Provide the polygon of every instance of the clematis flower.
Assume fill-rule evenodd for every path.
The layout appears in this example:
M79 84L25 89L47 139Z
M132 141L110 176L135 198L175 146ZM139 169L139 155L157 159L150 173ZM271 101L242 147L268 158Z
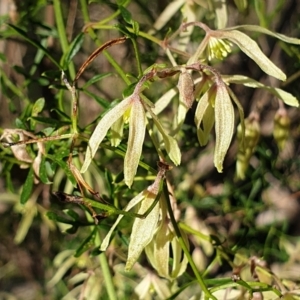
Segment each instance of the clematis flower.
M133 179L136 173L142 150L143 143L145 135L146 120L144 108L139 95L133 94L125 99L108 112L100 121L94 131L89 141L86 153L85 160L81 169L81 173L85 172L89 166L100 144L106 135L110 127L129 111L130 111L129 124L129 133L128 146L125 157L124 164L124 176L125 182L129 187L133 184Z
M160 194L165 173L169 168L169 166L164 164L159 164L160 168L155 180L154 183L149 186L130 201L124 210L128 211L137 205L139 205L138 214L142 215L146 213L151 209L150 213L144 218L136 218L133 225L128 251L128 255L125 270L129 271L137 260L144 249L152 240L155 233L158 227L160 215L161 215L161 207ZM100 250L104 252L107 248L112 234L124 215L119 215L117 219L102 242ZM158 202L154 201L158 200Z
M112 143L113 145L117 145L120 139L120 135L123 131L121 119L122 117L129 120L129 133L128 144L124 162L124 177L125 183L129 188L132 185L134 177L136 173L142 151L143 143L145 137L146 119L146 115L145 108L150 115L162 136L164 141L165 147L171 160L177 165L180 163L180 151L175 139L170 136L166 133L149 105L144 101L140 95L142 88L142 84L154 74L150 71L149 73L145 74L137 84L134 91L130 96L126 98L105 114L96 127L88 143L84 162L80 172L83 173L87 170L92 160L95 155L100 144L103 140L111 126L113 129L114 135L117 134Z
M165 201L162 201L161 204L162 219L159 224L151 241L145 248L145 252L148 259L153 267L157 272L160 276L170 280L174 280L180 276L184 273L186 269L188 264L188 260L186 256L183 251L169 217L167 214L165 204L164 206ZM180 216L180 212L176 205L173 198L172 205L172 209L176 218L178 220ZM181 235L189 250L189 244L187 236L185 232L181 230Z

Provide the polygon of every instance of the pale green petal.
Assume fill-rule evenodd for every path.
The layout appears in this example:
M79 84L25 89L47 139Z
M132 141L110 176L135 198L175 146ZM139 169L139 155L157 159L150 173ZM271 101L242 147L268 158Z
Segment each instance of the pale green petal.
M161 98L157 100L156 104L155 102L155 106L152 110L155 115L157 115L163 111L169 104L173 98L177 93L177 89L173 88L173 89L168 90Z
M88 143L88 146L86 151L85 160L82 167L80 172L83 173L87 170L100 144L106 135L109 129L112 125L115 122L124 114L131 104L132 99L129 96L105 114L96 127Z
M182 8L181 9L181 13L186 23L187 22L193 22L197 21L197 11L196 7L192 1L186 1ZM182 51L186 51L189 43L190 43L192 34L194 29L194 26L190 26L186 28L186 30L180 32L179 37L180 43L178 43L177 48Z
M165 9L156 20L156 21L153 26L156 30L160 30L174 15L175 14L179 11L180 7L184 4L186 0L174 0L176 1L172 1Z
M197 106L194 119L196 126L198 139L201 146L205 146L207 144L209 137L210 131L211 131L215 121L214 112L214 110L209 101L209 99L212 95L211 90L207 90L200 99ZM200 127L201 123L204 125L202 125L203 129Z
M129 133L128 144L126 153L124 161L124 179L127 186L131 187L134 177L136 173L142 151L143 144L145 136L146 120L145 111L140 99L135 99L132 105L130 116L129 125Z
M185 255L181 246L176 236L175 238L175 235L171 242L172 246L173 260L172 271L170 275L171 279L175 279L182 275L186 270L188 264L188 260L186 255ZM186 233L181 230L180 230L184 242L187 247L188 251L189 249L189 242Z
M152 111L149 107L148 109L147 109L151 116L158 130L161 134L163 138L165 144L165 148L170 158L173 162L175 165L179 165L181 161L181 153L178 145L176 139L172 137L166 133L163 127L159 121L157 117Z
M159 214L160 208L158 203L155 206L149 214L145 219L136 218L133 225L128 252L128 256L125 269L127 271L129 271L137 260L144 249L151 241L155 232L158 222L159 218ZM138 211L139 214L144 214L148 210L155 200L156 195L150 192L141 204L140 208Z
M171 134L175 136L180 130L181 129L183 124L186 117L186 116L188 109L185 103L181 101L179 101L179 103L176 116L175 117L173 130Z
M255 61L258 65L265 73L281 80L286 80L286 75L266 56L261 50L258 45L255 41L245 34L239 31L235 30L228 31L224 30L214 31L213 37L224 39L227 39L234 43L248 56Z
M158 229L156 235L149 245L145 249L146 254L148 259L154 268L157 272L160 277L169 278L169 271L170 247L170 243L174 235L170 231L167 222L163 222L162 226Z
M268 91L280 99L286 104L291 106L298 107L299 103L298 99L291 94L279 88L275 88L273 87L267 86L253 79L246 76L240 75L232 75L228 76L222 76L225 82L238 84L242 84L248 87L255 88L260 88L264 89Z
M122 141L124 125L124 121L123 117L120 117L111 127L111 136L110 140L111 144L113 147L117 147L120 143Z
M109 244L110 239L113 232L123 217L125 215L119 215L117 219L103 240L100 247L100 251L105 251L107 248ZM130 201L124 210L124 211L128 211L137 204L144 199L145 196L148 195L149 191L145 190L144 191L140 193L131 200Z
M239 25L241 26L237 26L229 28L224 29L224 30L241 29L258 32L266 34L274 37L283 41L287 43L300 45L300 39L296 38L289 37L285 35L279 33L273 32L263 27L256 25Z
M227 9L227 5L226 1L213 0L215 1L213 1L215 8L216 20L217 24L216 24L218 29L225 28L227 24L228 18Z
M166 133L163 127L159 121L157 117L152 115L152 117L157 128L161 134L163 138L165 145L166 150L170 158L173 162L175 165L179 165L181 161L181 153L178 145L176 139L172 137Z
M214 162L216 169L217 167L218 172L222 172L223 168L223 162L226 154L230 145L232 139L234 126L234 111L232 103L225 85L222 81L217 81L217 89L215 101L215 123L216 139L216 143L214 155Z

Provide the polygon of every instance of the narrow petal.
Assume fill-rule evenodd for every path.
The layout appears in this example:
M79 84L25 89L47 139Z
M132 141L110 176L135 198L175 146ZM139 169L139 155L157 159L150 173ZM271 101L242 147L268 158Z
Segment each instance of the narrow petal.
M157 117L152 111L151 109L147 109L150 114L158 130L161 134L163 138L165 144L165 148L170 158L175 165L179 165L181 161L181 153L178 145L176 139L172 137L166 133L163 127L159 121Z
M104 115L104 116L100 121L96 127L89 141L88 146L86 151L85 160L82 167L80 172L83 173L87 170L100 144L106 135L109 129L112 125L115 122L121 117L131 104L132 98L128 97L121 102Z
M112 125L111 130L111 139L110 139L112 147L117 147L120 143L122 139L124 126L124 122L123 117L121 117Z
M155 206L149 214L145 219L136 218L133 225L130 241L128 252L128 258L126 264L125 270L128 271L130 270L139 257L144 248L151 242L157 226L159 217L159 212L160 208L158 203ZM148 196L143 201L138 212L140 214L144 214L148 210L155 200L156 195L150 192L149 192Z
M220 80L217 84L217 90L215 102L215 123L216 139L216 143L214 157L214 162L216 169L217 167L218 172L222 172L224 159L231 142L233 133L234 123L234 112L233 105L229 96L228 92L224 83Z
M299 102L296 97L295 97L291 94L279 88L278 88L267 86L253 79L246 76L240 75L231 75L229 76L222 76L225 82L231 83L242 84L248 87L255 88L260 88L264 89L268 91L280 99L286 104L292 106L297 107L299 106Z
M197 130L197 134L199 142L201 146L205 146L207 143L209 138L209 134L213 126L215 118L214 115L214 110L210 103L209 102L209 98L214 96L215 93L212 94L212 90L207 90L200 99L197 106L194 119ZM201 123L203 124L201 129L200 127Z
M286 75L266 56L261 50L258 45L255 41L245 34L241 32L236 30L227 31L223 31L215 31L215 37L224 39L224 38L229 40L234 43L248 56L255 61L260 68L266 73L278 79L282 80L286 80Z
M100 247L100 251L105 251L107 248L109 244L110 239L113 232L123 217L123 216L125 216L120 214L115 222L103 240ZM140 193L130 201L124 210L124 211L128 211L136 205L145 198L146 194L147 196L149 192L146 190L144 190L144 191Z
M127 186L131 187L134 177L136 173L142 151L143 144L145 136L146 120L144 108L140 100L141 99L135 99L132 105L130 116L129 125L129 132L128 145L124 161L124 179Z

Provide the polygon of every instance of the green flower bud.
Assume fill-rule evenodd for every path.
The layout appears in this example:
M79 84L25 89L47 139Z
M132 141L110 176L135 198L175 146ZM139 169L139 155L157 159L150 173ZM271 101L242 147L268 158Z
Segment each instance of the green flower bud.
M237 129L237 136L239 143L239 148L237 158L236 170L236 174L238 179L245 179L245 174L248 168L250 159L254 151L259 139L260 135L260 126L258 122L258 117L256 114L252 114L247 118L245 120L245 134L243 137L241 124L240 123Z
M285 109L281 109L279 110L278 110L274 117L274 129L273 134L279 150L283 150L284 147L289 135L290 129L290 118L289 118Z

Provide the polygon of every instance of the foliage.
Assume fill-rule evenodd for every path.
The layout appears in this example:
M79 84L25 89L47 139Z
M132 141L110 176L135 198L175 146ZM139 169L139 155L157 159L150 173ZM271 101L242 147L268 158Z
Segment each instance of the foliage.
M256 1L234 1L235 5L217 1L172 1L162 9L158 3L149 5L147 1L72 1L68 2L54 1L34 1L25 7L20 3L6 15L1 16L1 36L7 50L11 44L25 54L22 59L12 59L5 48L1 54L1 94L14 121L3 119L1 134L2 213L4 242L1 246L7 254L1 258L4 280L1 297L17 294L14 289L4 288L17 278L24 279L10 253L23 248L31 262L29 253L36 254L41 264L36 279L25 265L35 294L26 297L34 299L51 296L56 299L126 299L133 295L141 299L299 299L299 277L288 270L294 270L299 275L299 238L290 236L300 208L297 198L298 184L297 159L298 123L298 90L293 81L299 76L297 72L300 40L273 30L280 11L285 9L285 1L279 1L274 8ZM243 21L229 25L229 11ZM286 67L283 73L282 57L291 64L294 74ZM16 246L12 244L10 228L14 228L13 236ZM260 24L247 26L246 20ZM13 260L11 273L8 260ZM266 54L268 44L271 52Z

